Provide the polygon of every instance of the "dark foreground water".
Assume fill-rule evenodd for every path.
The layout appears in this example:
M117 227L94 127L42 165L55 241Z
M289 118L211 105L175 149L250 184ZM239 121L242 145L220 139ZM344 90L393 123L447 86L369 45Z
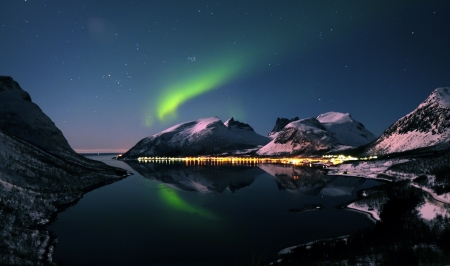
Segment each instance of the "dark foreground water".
M356 191L379 184L377 181L357 178L326 176L318 169L280 166L276 165L244 166L205 166L177 164L160 164L116 161L111 159L111 155L88 156L131 171L134 175L113 184L105 186L88 193L74 206L59 214L57 220L46 228L58 235L58 242L54 252L54 261L70 265L235 265L242 264L251 265L252 260L274 261L280 249L314 240L350 234L375 225L366 215L337 207L356 198ZM288 211L301 208L310 204L319 204L324 207L319 210L299 212Z

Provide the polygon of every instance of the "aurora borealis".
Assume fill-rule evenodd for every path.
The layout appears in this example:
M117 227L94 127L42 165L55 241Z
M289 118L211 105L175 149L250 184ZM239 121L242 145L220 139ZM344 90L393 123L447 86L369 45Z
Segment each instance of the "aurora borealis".
M175 114L178 107L183 103L194 97L213 89L231 79L238 74L244 64L240 63L235 60L222 60L215 64L212 64L207 68L191 75L173 84L167 85L161 93L161 97L154 104L157 108L158 120L163 121L169 117L176 118Z
M157 133L175 124L206 117L217 116L224 121L231 117L249 124L260 134L265 135L271 130L277 117L311 117L330 111L349 113L377 136L393 122L414 108L436 87L449 86L450 57L445 39L450 33L446 12L450 7L447 1L330 1L259 1L205 0L183 1L179 0L155 1L71 1L5 0L0 5L4 15L0 18L0 74L12 76L63 132L72 147L78 151L125 151L144 137Z

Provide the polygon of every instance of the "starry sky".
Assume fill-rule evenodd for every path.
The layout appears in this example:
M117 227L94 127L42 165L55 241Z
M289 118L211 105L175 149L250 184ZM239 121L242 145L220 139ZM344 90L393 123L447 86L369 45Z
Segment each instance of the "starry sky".
M389 0L369 1L361 0L335 1L203 0L65 0L2 0L0 4L0 75L11 75L61 130L73 148L80 152L125 151L142 139L176 124L216 115L225 121L231 117L251 125L257 133L265 135L271 131L277 117L300 118L314 117L329 111L349 113L377 136L391 124L414 109L437 87L450 86L450 16L450 0L403 1Z

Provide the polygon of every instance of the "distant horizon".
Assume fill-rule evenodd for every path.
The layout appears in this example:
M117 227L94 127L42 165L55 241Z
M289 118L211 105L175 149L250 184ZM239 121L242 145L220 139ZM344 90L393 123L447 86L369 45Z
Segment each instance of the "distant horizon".
M127 149L116 149L112 148L114 149L74 149L75 152L79 154L94 154L98 153L102 154L109 153L116 154L120 154L124 153L129 150Z

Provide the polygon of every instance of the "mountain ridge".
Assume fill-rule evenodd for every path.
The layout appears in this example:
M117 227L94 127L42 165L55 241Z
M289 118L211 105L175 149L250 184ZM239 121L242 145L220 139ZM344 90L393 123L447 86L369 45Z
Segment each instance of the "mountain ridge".
M227 144L209 140L209 148L202 151L195 150L173 153L171 155L179 155L246 154L254 153L261 156L268 156L321 155L328 153L344 152L347 150L353 152L358 150L359 155L383 155L431 147L441 149L450 148L450 88L442 87L436 89L413 111L397 120L378 137L365 128L363 124L353 119L350 114L331 111L321 114L315 118L298 119L298 117L291 119L277 117L273 130L269 133L270 141L264 143L262 136L256 133L250 125L236 121L232 117L223 124L219 118L214 127L211 123L210 128L218 131L222 128L227 128L243 136L243 132L252 132L252 137L247 134L244 138L249 145L252 138L257 138L252 147L239 145L233 146L232 142L237 139L228 137ZM179 127L188 127L195 124L201 124L200 120L183 123L141 140L138 144L143 152L145 143L155 146L155 143L149 143L149 138L155 139L159 134L175 134ZM203 138L207 138L207 134L194 132L197 142ZM141 155L169 155L170 153L161 154L157 151L149 153L140 152ZM188 134L183 134L185 139L194 138ZM238 146L242 152L233 152ZM125 155L129 157L133 146ZM170 141L164 143L170 146Z
M200 155L223 154L232 151L254 149L269 142L270 138L259 135L247 124L237 121L231 118L224 123L217 117L208 117L186 122L175 125L163 131L142 139L119 158L133 158L145 156L187 156Z
M420 104L413 111L402 117L395 122L382 133L382 135L365 150L365 154L378 154L382 155L435 146L438 149L444 149L449 147L450 137L450 88L446 87L441 87L436 89Z
M240 155L257 153L255 154L262 156L305 155L317 155L336 150L346 149L373 141L375 137L370 131L366 130L363 124L353 119L349 113L329 112L318 116L318 118L308 118L299 120L297 116L293 119L277 118L274 128L268 137L257 134L249 124L237 121L232 117L223 123L218 117L203 118L178 124L141 140L129 150L118 158L122 159L129 159L147 156L184 156L207 155L224 155L229 154ZM343 134L346 129L350 134Z

